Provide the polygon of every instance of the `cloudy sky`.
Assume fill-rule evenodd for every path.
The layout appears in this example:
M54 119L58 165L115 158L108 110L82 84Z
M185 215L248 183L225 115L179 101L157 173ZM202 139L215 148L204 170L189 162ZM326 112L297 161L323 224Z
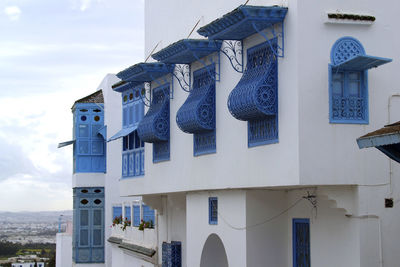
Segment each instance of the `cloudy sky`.
M0 211L31 211L72 209L71 177L72 173L72 148L57 149L57 143L70 140L72 136L72 115L70 109L74 101L93 92L107 73L114 73L144 59L144 37L143 20L144 0L0 0L0 7Z

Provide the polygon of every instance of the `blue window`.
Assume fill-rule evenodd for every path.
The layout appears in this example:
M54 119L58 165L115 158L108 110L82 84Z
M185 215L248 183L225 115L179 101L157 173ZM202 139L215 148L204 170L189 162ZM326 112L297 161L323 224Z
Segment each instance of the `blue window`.
M155 211L148 206L146 205L142 205L143 213L143 219L145 222L149 222L151 221L154 226L155 222Z
M113 219L117 217L122 217L122 207L118 206L116 206L112 208L113 212Z
M123 131L127 131L127 133L123 134L122 151L122 178L140 176L144 175L144 142L141 141L137 133L136 128L143 117L144 109L143 102L140 97L140 92L141 88L137 87L126 91L122 93L123 121Z
M365 51L361 43L356 39L352 37L342 37L335 42L331 50L331 64L329 64L329 87L330 123L337 123L368 124L369 120L368 101L368 84L367 73L370 68L391 62L391 59L377 57L366 55Z
M129 206L125 206L125 219L129 221L131 221L131 207Z
M209 197L209 224L218 224L218 201L217 197Z
M74 232L73 237L73 259L75 263L99 263L104 262L104 188L74 188L73 229Z
M248 122L248 147L257 146L279 142L278 135L278 63L277 58L274 52L277 46L276 39L270 40L272 45L266 42L257 45L247 50L247 64L246 69L240 81L230 94L228 100L228 107L230 112L236 119Z
M293 241L293 267L310 267L310 230L309 219L293 219L292 229Z
M133 226L137 227L139 226L141 221L141 217L140 206L138 205L134 205L133 208Z
M105 147L105 139L101 134L101 130L104 126L104 119L103 104L93 103L76 103L73 110L74 114L74 172L106 172Z

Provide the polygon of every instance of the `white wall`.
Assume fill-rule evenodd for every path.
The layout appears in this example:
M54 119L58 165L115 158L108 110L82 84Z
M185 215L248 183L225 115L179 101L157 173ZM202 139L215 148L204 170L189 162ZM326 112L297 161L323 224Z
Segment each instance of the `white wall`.
M187 218L187 227L186 225L187 237L186 245L187 253L187 266L200 266L201 253L208 236L214 233L222 240L228 259L228 265L232 267L240 267L247 266L246 245L246 231L233 229L236 227L246 227L246 195L245 191L239 190L228 190L226 191L204 192L198 192L188 193L186 198ZM208 199L210 196L214 197L218 197L218 225L210 225L208 213L209 209Z
M71 267L72 265L72 234L70 233L57 233L56 236L56 267Z

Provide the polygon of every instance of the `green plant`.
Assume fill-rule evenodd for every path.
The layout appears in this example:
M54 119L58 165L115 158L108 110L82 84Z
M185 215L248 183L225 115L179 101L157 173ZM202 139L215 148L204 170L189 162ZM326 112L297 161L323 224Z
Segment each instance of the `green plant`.
M141 220L141 222L138 228L138 230L139 230L143 231L146 228L154 228L154 224L152 220L148 221Z
M122 216L123 215L114 217L113 221L112 226L115 226L122 223L123 219L122 220Z
M128 218L125 218L124 222L123 220L123 226L120 228L124 231L125 231L127 226L131 226L131 222L132 221L128 220Z

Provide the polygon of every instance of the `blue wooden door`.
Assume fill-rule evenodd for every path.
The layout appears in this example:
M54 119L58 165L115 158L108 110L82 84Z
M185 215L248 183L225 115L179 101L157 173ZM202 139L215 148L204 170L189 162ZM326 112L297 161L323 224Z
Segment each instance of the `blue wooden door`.
M309 219L293 219L293 226L292 224L293 230L293 267L310 267L310 228Z

